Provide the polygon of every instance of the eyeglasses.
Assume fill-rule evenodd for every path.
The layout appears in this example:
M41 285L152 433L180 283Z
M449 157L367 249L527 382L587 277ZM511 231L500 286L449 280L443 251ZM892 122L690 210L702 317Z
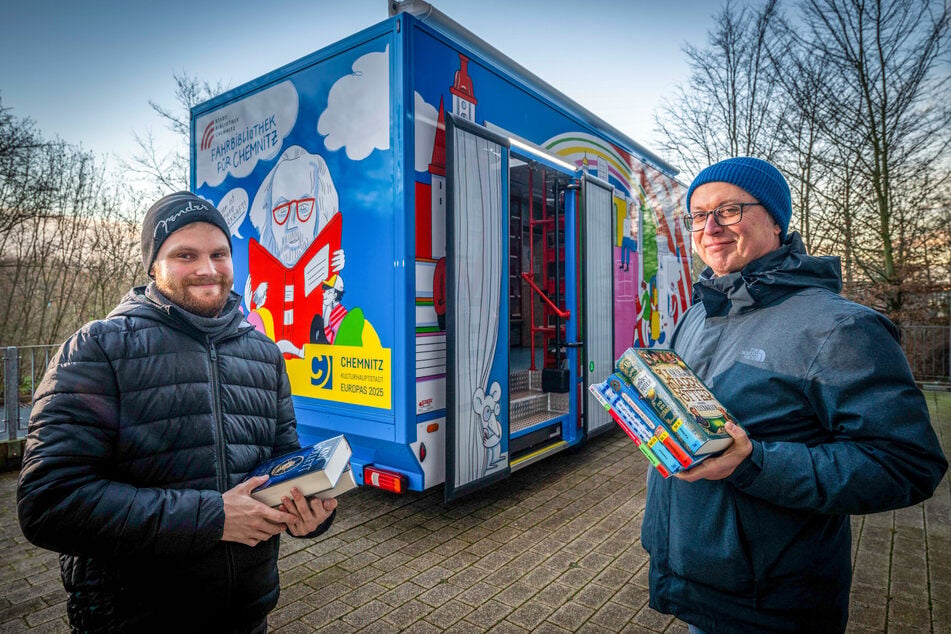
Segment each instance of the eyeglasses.
M716 223L721 226L729 226L741 222L744 207L751 206L762 205L758 202L746 202L744 203L730 203L722 205L708 212L700 211L683 214L682 218L686 231L695 232L705 229L707 217L712 214Z
M299 222L306 222L312 215L315 205L315 197L309 197L300 199L288 201L273 208L272 213L275 222L279 225L284 225L290 214L291 207L293 206Z

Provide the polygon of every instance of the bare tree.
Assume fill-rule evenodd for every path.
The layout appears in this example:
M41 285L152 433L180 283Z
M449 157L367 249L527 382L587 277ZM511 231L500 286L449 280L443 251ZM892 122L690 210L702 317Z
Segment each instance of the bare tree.
M11 300L0 304L0 346L57 342L89 320L103 317L132 285L143 280L138 251L139 226L135 219L142 216L144 202L188 187L190 108L222 91L221 86L200 82L182 73L175 76L177 109L149 102L178 140L174 147L165 151L152 133L136 136L140 152L130 161L119 160L119 172L113 176L90 153L58 140L45 140L29 119L19 119L0 104L0 293Z
M0 254L4 248L4 242L24 220L33 217L43 209L53 192L47 180L50 164L38 158L49 143L36 131L32 120L16 118L9 109L4 108L0 99Z
M174 74L176 106L166 107L150 99L149 104L165 124L166 129L173 133L175 144L172 148L164 148L151 130L134 134L138 150L130 160L120 160L120 167L133 181L140 194L147 194L148 199L156 199L166 194L189 189L189 166L190 112L191 108L225 91L225 87L220 83L214 84L191 77L184 71Z
M777 0L768 0L758 12L744 7L739 12L729 0L716 19L708 47L703 49L687 44L684 51L690 61L692 72L688 86L680 86L674 99L664 101L660 115L655 118L658 130L666 140L661 146L664 151L678 159L688 173L695 173L707 165L729 156L756 155L770 160L779 149L773 133L776 120L782 116L782 102L775 99L777 83L770 75L766 43L766 37L777 10Z
M929 0L803 0L796 29L787 29L801 56L809 56L823 69L826 84L815 121L827 147L838 147L840 160L829 166L849 179L848 188L840 187L850 198L847 209L854 229L847 243L856 265L875 290L885 312L899 321L904 305L903 280L917 270L929 269L919 232L929 225L928 215L935 210L929 194L949 178L946 154L951 142L951 109L947 101L948 75L935 72L941 51L948 45L949 7Z
M109 187L105 172L90 153L58 140L45 141L28 120L19 120L6 111L0 123L0 179L0 293L9 300L0 304L0 345L22 345L38 343L55 343L87 321L104 316L141 273L129 263L137 263L137 226L130 221L115 187Z
M658 122L667 139L666 150L682 159L689 173L725 157L749 154L772 160L786 176L793 190L794 222L811 252L843 255L846 293L885 312L897 322L922 319L921 307L935 303L922 297L950 289L948 232L937 218L948 203L951 106L946 96L951 78L940 71L941 53L947 54L950 9L939 0L800 0L787 16L779 13L776 2L768 2L758 11L735 11L729 3L718 17L707 49L686 48L693 70L689 85L680 89L676 107L667 103Z

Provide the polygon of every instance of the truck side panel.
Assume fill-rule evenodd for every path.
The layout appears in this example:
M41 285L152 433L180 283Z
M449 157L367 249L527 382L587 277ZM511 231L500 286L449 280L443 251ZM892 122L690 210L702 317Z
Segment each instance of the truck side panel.
M402 462L416 431L398 427L397 408L405 408L408 381L399 351L406 327L406 272L401 251L405 232L394 223L403 200L397 198L402 139L396 112L400 103L392 98L393 54L398 41L391 22L371 33L360 34L225 95L219 102L193 113L194 190L220 207L232 228L235 286L249 321L278 343L283 351L297 410L300 435L305 442L344 432L354 447L355 461Z

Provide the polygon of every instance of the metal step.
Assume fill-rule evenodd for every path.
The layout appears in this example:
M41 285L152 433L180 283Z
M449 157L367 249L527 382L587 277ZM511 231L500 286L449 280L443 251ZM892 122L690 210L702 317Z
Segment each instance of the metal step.
M550 393L546 393L541 390L541 371L526 370L521 372L513 373L510 378L509 432L514 435L527 428L536 426L549 420L559 417L568 411L566 395Z

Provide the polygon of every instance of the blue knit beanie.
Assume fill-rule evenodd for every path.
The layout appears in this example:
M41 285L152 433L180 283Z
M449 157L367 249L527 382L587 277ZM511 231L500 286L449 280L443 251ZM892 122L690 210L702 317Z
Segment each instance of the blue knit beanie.
M698 186L712 182L726 182L741 188L757 199L765 208L781 228L780 240L784 242L792 213L790 189L785 179L776 167L766 161L751 157L735 157L718 162L702 170L693 181L687 192L687 210L690 211L690 200L693 192Z

